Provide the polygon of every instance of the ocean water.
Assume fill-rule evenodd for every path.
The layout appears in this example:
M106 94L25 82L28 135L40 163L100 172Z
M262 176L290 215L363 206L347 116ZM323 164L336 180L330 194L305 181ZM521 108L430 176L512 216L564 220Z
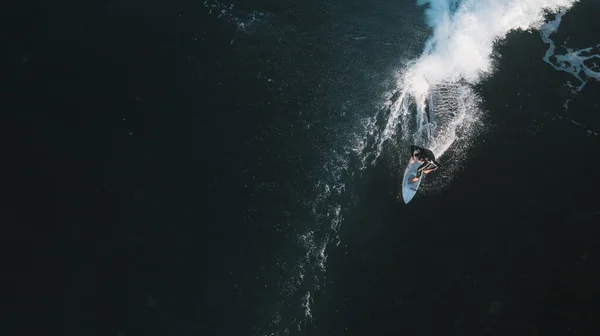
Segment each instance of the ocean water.
M129 1L100 4L11 5L7 27L18 27L7 56L12 83L8 97L7 143L20 144L8 151L12 201L6 204L7 240L27 261L9 263L14 290L14 327L29 333L52 329L64 335L260 335L588 335L600 332L598 195L600 175L594 167L600 143L600 26L596 19L600 2L560 0L497 1L206 1L169 3ZM444 167L425 178L416 197L406 205L398 194L411 143L431 148Z

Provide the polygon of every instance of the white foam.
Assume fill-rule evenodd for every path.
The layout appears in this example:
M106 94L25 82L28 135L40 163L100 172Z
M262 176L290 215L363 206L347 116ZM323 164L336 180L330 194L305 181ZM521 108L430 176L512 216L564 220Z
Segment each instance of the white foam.
M545 13L571 7L575 0L490 0L486 1L468 0L458 3L451 0L425 0L418 3L429 6L426 10L426 22L433 30L433 35L426 43L423 53L402 72L397 83L398 99L391 104L385 126L378 140L375 159L382 153L384 144L400 131L403 140L430 147L436 156L441 156L457 141L469 141L474 135L480 121L479 98L472 87L494 71L493 55L495 43L501 40L511 31L519 29L524 30L538 28L542 25ZM427 102L429 102L432 120L428 120L426 113Z
M543 58L545 62L551 65L554 69L568 73L572 75L579 81L579 85L574 85L568 81L567 84L574 96L583 89L589 79L594 79L600 82L600 66L591 60L597 59L600 62L600 43L595 47L591 47L575 50L568 48L563 44L564 53L560 54L556 53L556 46L551 37L559 28L563 16L566 12L565 8L556 15L555 19L544 24L540 29L541 37L544 42L548 44L548 48ZM566 100L564 106L566 110L568 108L568 104L573 98Z
M312 315L310 305L312 302L311 294L310 291L306 293L306 294L302 299L302 306L304 309L305 317L311 319L312 319Z

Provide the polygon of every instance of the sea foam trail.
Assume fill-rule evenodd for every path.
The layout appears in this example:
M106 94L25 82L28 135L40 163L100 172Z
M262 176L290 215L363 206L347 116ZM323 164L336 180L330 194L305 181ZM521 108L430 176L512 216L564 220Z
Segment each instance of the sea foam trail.
M583 89L589 79L594 79L600 81L600 44L596 45L595 47L591 47L575 50L568 48L563 44L562 48L567 52L560 54L556 53L556 46L550 36L557 31L563 16L566 12L566 9L562 9L559 13L557 13L555 19L548 22L541 27L540 31L542 40L548 44L548 48L543 58L543 60L557 70L566 72L571 74L579 81L579 85L574 85L570 82L566 82L574 97L577 93ZM573 98L565 101L564 108L568 109L568 104Z
M364 155L374 157L373 162L380 156L387 141L393 139L399 130L401 139L431 148L436 156L441 156L454 144L458 148L466 148L480 126L480 100L472 87L494 71L494 44L504 38L510 31L519 30L538 29L543 24L544 14L570 8L576 2L572 0L468 0L460 2L449 0L426 0L417 2L426 7L426 22L433 30L432 36L426 43L423 53L403 70L397 81L397 92L392 96L397 98L389 104L389 109L383 128L376 136L374 151Z

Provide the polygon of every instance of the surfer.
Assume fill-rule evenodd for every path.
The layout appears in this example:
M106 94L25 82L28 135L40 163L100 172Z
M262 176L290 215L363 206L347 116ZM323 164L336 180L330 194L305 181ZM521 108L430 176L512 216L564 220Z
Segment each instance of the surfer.
M418 181L422 173L428 174L428 173L437 169L441 166L435 159L433 152L428 149L422 148L417 146L411 145L411 163L414 163L415 159L423 164L418 168L416 176L410 182L414 182Z

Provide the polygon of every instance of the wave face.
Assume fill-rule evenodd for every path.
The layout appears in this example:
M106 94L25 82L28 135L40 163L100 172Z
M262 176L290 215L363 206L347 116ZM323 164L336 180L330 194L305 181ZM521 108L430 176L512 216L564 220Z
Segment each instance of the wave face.
M383 129L379 133L369 130L370 134L376 133L375 150L365 154L365 158L369 157L375 160L383 153L385 143L398 139L430 148L437 157L442 156L452 145L455 150L453 157L455 161L460 159L476 134L482 130L481 100L473 87L494 72L494 45L504 39L510 31L538 29L542 26L546 14L568 9L576 2L571 0L530 0L526 1L502 0L477 1L471 0L458 2L453 0L428 0L417 2L426 7L426 23L432 30L432 34L419 57L408 65L398 76L396 92L390 93ZM376 115L374 121L382 116Z

